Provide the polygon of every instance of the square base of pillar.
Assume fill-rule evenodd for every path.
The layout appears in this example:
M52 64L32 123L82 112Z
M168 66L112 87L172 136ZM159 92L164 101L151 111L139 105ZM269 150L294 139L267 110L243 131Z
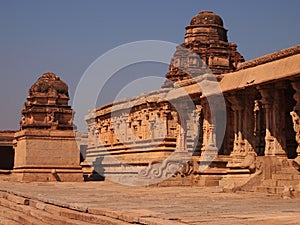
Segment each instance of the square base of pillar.
M82 170L80 167L76 168L59 168L61 169L53 168L54 169L47 168L43 169L43 165L38 168L32 168L14 169L12 174L13 178L13 180L19 181L32 182L82 182L83 180L83 175Z

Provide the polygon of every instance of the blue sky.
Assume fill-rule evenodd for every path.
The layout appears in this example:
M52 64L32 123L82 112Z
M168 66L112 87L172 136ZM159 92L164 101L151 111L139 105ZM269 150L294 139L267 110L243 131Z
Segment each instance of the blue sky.
M299 27L300 15L299 11L300 1L296 0L285 1L281 0L275 1L266 0L262 1L210 0L203 1L187 0L154 0L150 1L134 0L96 0L79 1L75 0L54 0L50 1L32 0L0 0L0 72L1 76L0 91L0 102L1 106L0 129L18 129L21 110L26 99L28 89L38 78L41 74L47 71L53 71L68 83L72 97L78 82L83 73L92 62L107 51L121 44L141 40L160 40L173 42L178 44L183 42L186 27L194 15L203 10L212 10L223 18L225 27L228 31L229 41L237 43L239 52L248 60L285 48L299 44L300 31ZM164 75L166 67L159 65L153 68L152 72Z

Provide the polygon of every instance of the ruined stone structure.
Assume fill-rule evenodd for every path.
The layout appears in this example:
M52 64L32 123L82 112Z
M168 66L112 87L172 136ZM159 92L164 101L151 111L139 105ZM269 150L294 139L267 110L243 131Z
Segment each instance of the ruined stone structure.
M15 159L13 171L18 180L31 181L82 181L82 171L79 164L80 154L74 137L72 120L73 112L71 108L68 104L69 97L68 92L68 87L59 77L49 72L42 75L38 80L29 90L29 95L22 111L22 119L20 123L20 131L16 132L14 137Z
M185 42L178 47L171 62L170 69L166 75L167 79L160 90L105 105L90 112L86 119L88 125L89 139L86 160L83 164L86 178L94 179L98 173L107 178L121 181L130 177L137 177L141 183L148 184L151 179L161 178L161 185L221 185L230 189L255 187L259 190L275 192L282 191L285 185L299 185L300 176L298 171L300 167L299 106L300 47L296 46L244 63L243 57L236 51L237 45L228 42L222 19L218 15L205 10L194 17L186 30ZM224 95L224 108L215 107L213 115L210 101L218 94L213 91L204 93L210 82L216 83ZM224 134L217 131L225 120ZM194 106L189 108L187 96L192 100ZM226 108L226 117L221 115ZM135 180L132 184L140 184ZM189 113L181 113L185 110Z

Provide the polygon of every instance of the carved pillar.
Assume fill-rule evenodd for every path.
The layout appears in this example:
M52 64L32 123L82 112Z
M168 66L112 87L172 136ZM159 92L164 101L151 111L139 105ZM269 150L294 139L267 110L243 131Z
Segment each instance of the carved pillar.
M256 153L260 156L264 155L265 145L265 139L264 141L265 135L265 120L264 111L260 100L255 100L254 103L253 113L254 115L254 127L255 145Z
M149 119L150 132L150 136L152 140L155 138L154 129L155 131L155 120L151 119Z
M109 123L109 143L112 147L114 143L115 144L116 141L115 132L114 124L111 120L110 118Z
M265 111L265 122L266 126L265 143L265 156L286 156L285 147L285 138L283 133L285 125L284 123L285 117L284 113L285 109L284 104L284 86L280 85L266 85L262 86L259 86L258 89L261 94L262 98L261 103L262 101L262 106Z
M179 148L177 148L179 152L185 152L187 150L186 145L186 134L183 126L181 124L179 134L179 140L178 138L179 142Z
M231 105L228 99L226 98L225 97L226 105L226 115L226 127L225 134L222 145L221 150L221 152L219 149L219 155L230 155L233 149L234 143L234 112L231 108Z
M255 155L254 146L255 146L254 131L254 122L253 109L255 96L251 89L242 93L234 94L226 97L231 104L231 108L233 112L233 124L234 138L233 149L230 155L231 159L227 166L230 167L248 167L244 163L246 157L250 154Z
M234 94L236 95L228 96L227 98L231 104L231 108L233 112L233 120L234 136L233 149L230 155L231 156L231 160L229 161L227 166L230 167L240 167L240 163L241 163L244 157L245 148L244 144L245 145L243 138L242 129L243 131L243 123L246 121L243 121L244 105L244 96L241 94Z
M168 122L169 124L168 119L171 112L171 110L170 110L168 105L166 105L163 109L162 114L161 112L163 121L164 127L163 125L164 133L164 137L165 139L168 135L169 136L168 130L169 132Z
M209 124L210 124L208 120L209 119L208 116L209 107L208 103L204 98L201 103L203 110L203 123L202 121L203 139L201 150L201 155L203 155L206 149L207 143L208 143L209 133L210 132L209 128Z
M279 156L283 156L287 157L286 138L285 134L286 130L286 106L287 108L285 90L287 86L285 82L277 82L275 86L276 91L274 96L273 113L274 114L272 124L274 128L274 135L276 138L275 147L276 145L276 150L275 155Z
M127 140L127 124L126 126L127 117L126 117L123 115L121 115L120 118L120 124L118 129L116 129L118 137L120 143L125 143Z
M142 139L144 140L149 138L150 137L149 130L149 122L147 118L150 116L145 112L145 115L143 115L142 124L142 136L143 134Z
M122 131L123 137L121 141L123 143L127 142L128 138L127 136L128 134L128 128L129 130L127 122L128 120L128 115L124 114L123 114L121 118Z
M96 146L97 146L98 139L99 139L98 135L97 124L95 117L95 115L90 112L89 117L92 117L87 120L88 126L88 134L89 138L88 139L88 148L92 148Z
M245 155L248 155L250 152L255 154L255 138L254 134L255 124L255 120L253 111L255 106L254 105L257 92L258 91L251 89L253 90L247 90L244 95L244 111L242 121L243 119L243 132Z
M244 101L243 103L242 95L235 94L227 97L228 100L231 104L231 108L233 112L233 126L234 136L233 149L231 153L232 160L230 164L240 163L241 160L239 159L244 150L243 148L244 146L242 134L242 124L243 122L242 117L243 111L243 107ZM231 166L233 165L228 165Z
M199 155L201 155L201 149L203 142L203 108L201 104L199 107L198 105L198 113L199 119L198 117L199 121L198 119L199 128L198 126L199 132L199 138L198 136L199 140L197 146L197 150Z
M187 119L188 121L187 113L183 110L187 109L187 105L183 102L181 102L179 107L178 108L178 114L179 118L177 119L180 121L179 126L179 136L178 140L179 142L177 146L179 146L180 147L176 149L180 152L186 152L187 150Z
M274 139L275 139L272 135L272 124L271 122L273 118L272 117L272 109L273 99L271 95L270 90L266 89L261 89L259 90L262 96L262 101L261 99L263 109L265 110L265 121L266 125L265 140L265 155L271 155L275 152L274 145Z
M192 122L191 123L193 127L191 129L193 134L193 138L195 138L196 131L198 131L198 133L203 133L198 130L203 128L198 126L201 124L199 124L201 117L203 107L200 105L196 105L196 109L193 112L192 118ZM199 140L199 137L198 138Z
M186 117L186 121L187 121L185 125L186 127L186 137L187 151L191 154L200 154L200 150L198 144L199 139L199 135L202 135L202 132L199 130L203 128L201 127L200 129L200 119L202 108L202 106L200 105L196 105L196 108L191 110L191 112L187 113ZM202 136L200 139L202 140Z
M217 155L218 147L217 149L216 143L215 124L214 125L215 118L212 117L211 113L207 99L202 99L201 102L203 113L203 138L203 142L201 150L201 156L205 155L206 154L213 155Z
M293 96L294 100L296 101L296 105L294 106L293 110L290 114L292 117L293 122L293 126L295 133L296 133L295 138L298 144L297 151L296 149L297 155L297 160L300 164L300 79L296 79L291 82L291 84L292 86L295 91L295 93Z

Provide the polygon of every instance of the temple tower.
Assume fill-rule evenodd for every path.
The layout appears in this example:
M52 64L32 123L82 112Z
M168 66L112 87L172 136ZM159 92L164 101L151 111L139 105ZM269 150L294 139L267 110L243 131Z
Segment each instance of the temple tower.
M186 70L190 71L190 68L197 67L208 67L218 80L219 81L223 78L224 74L235 71L237 68L238 63L244 62L244 58L237 51L237 45L234 43L228 42L227 31L223 26L223 21L221 17L210 11L202 11L192 18L190 25L186 27L185 42L178 46L173 58L166 77L170 81L165 83L162 87L167 87L171 85L171 83L190 78L192 74L187 74ZM196 62L195 57L191 57L193 54L197 54L202 61L200 64Z
M73 121L72 123L73 110L68 105L69 97L67 84L62 81L53 73L49 72L42 75L38 80L29 90L29 95L22 111L22 119L20 123L20 130L15 135L14 145L15 151L15 161L14 172L18 180L29 181L82 181L82 171L79 165L80 161L80 155L73 132Z

